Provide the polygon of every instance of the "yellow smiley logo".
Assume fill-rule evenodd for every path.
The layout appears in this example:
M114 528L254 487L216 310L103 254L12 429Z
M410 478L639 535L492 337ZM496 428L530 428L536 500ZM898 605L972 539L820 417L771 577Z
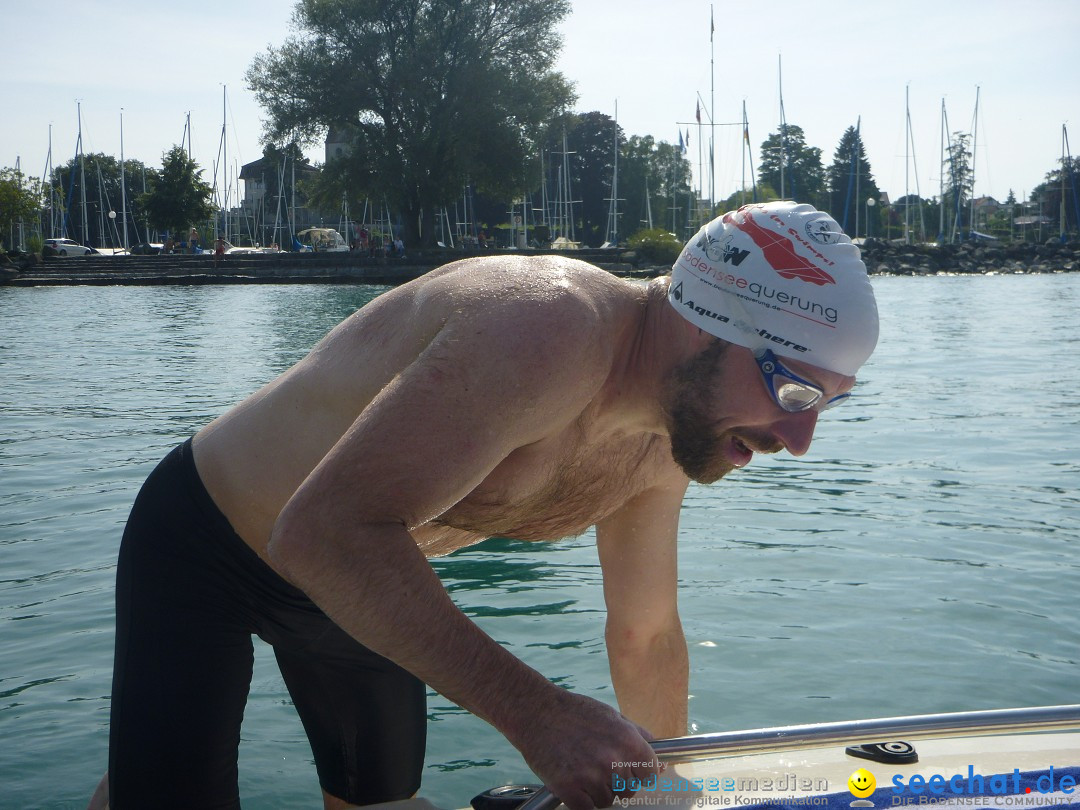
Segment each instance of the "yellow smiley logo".
M861 798L865 798L872 794L876 787L876 780L873 774L866 769L860 768L849 777L848 786L851 793L855 796Z

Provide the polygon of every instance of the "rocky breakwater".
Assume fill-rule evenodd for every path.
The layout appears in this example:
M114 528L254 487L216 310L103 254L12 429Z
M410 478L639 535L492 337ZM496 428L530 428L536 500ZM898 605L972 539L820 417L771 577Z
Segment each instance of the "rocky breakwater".
M940 245L922 244L901 244L871 240L861 245L863 259L872 274L920 276L941 274L1038 273L1068 272L1080 270L1080 242L1062 243L1058 240L1049 241L1044 244L983 242Z
M0 254L0 285L27 286L67 285L169 285L283 283L343 283L400 284L420 276L438 266L470 256L510 256L512 251L467 252L460 250L437 249L409 251L407 257L368 256L352 252L326 253L276 253L228 254L216 262L211 254L194 255L110 256L96 255L43 259L39 256L23 254L12 260ZM591 262L615 274L630 277L647 276L653 273L638 270L622 251L584 249L563 254ZM557 251L531 250L518 255L554 255Z

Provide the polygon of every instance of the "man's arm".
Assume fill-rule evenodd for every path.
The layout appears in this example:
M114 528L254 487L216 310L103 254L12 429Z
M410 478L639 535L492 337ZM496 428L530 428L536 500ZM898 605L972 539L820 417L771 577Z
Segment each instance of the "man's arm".
M519 749L536 774L573 810L607 806L612 802L612 762L647 762L653 754L638 728L605 705L556 687L490 638L454 605L408 531L429 521L465 497L513 451L558 432L573 421L596 391L611 363L604 355L603 335L586 335L596 314L575 300L516 308L493 298L446 321L414 362L380 392L290 499L275 524L268 549L271 563L315 601L343 629L366 646L403 666L453 701L493 724ZM616 769L621 777L647 778L653 768Z
M606 638L612 680L622 713L660 738L685 735L687 727L688 655L677 607L677 559L676 542L679 510L686 487L686 479L676 480L642 493L597 526L598 548L603 575L605 599L608 611Z

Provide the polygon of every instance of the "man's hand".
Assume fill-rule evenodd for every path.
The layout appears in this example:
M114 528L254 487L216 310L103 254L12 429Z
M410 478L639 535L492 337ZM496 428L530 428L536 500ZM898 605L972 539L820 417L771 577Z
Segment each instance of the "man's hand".
M587 810L610 807L616 798L628 798L634 794L628 787L631 780L647 780L660 769L656 755L648 742L652 735L603 703L559 688L552 696L552 700L538 707L530 722L523 722L521 739L510 739L521 752L529 766L551 792L571 810Z

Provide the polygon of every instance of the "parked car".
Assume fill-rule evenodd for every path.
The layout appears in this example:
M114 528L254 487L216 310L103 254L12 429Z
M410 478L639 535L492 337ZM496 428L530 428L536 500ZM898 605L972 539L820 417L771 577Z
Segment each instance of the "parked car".
M348 252L349 247L339 232L334 229L326 228L310 228L301 231L295 235L301 247L298 249L302 252Z
M164 245L161 243L141 243L132 247L130 251L132 255L156 255L162 252Z
M93 252L91 248L81 245L70 239L46 239L44 243L45 248L55 251L55 255L63 256L74 255L86 255Z

